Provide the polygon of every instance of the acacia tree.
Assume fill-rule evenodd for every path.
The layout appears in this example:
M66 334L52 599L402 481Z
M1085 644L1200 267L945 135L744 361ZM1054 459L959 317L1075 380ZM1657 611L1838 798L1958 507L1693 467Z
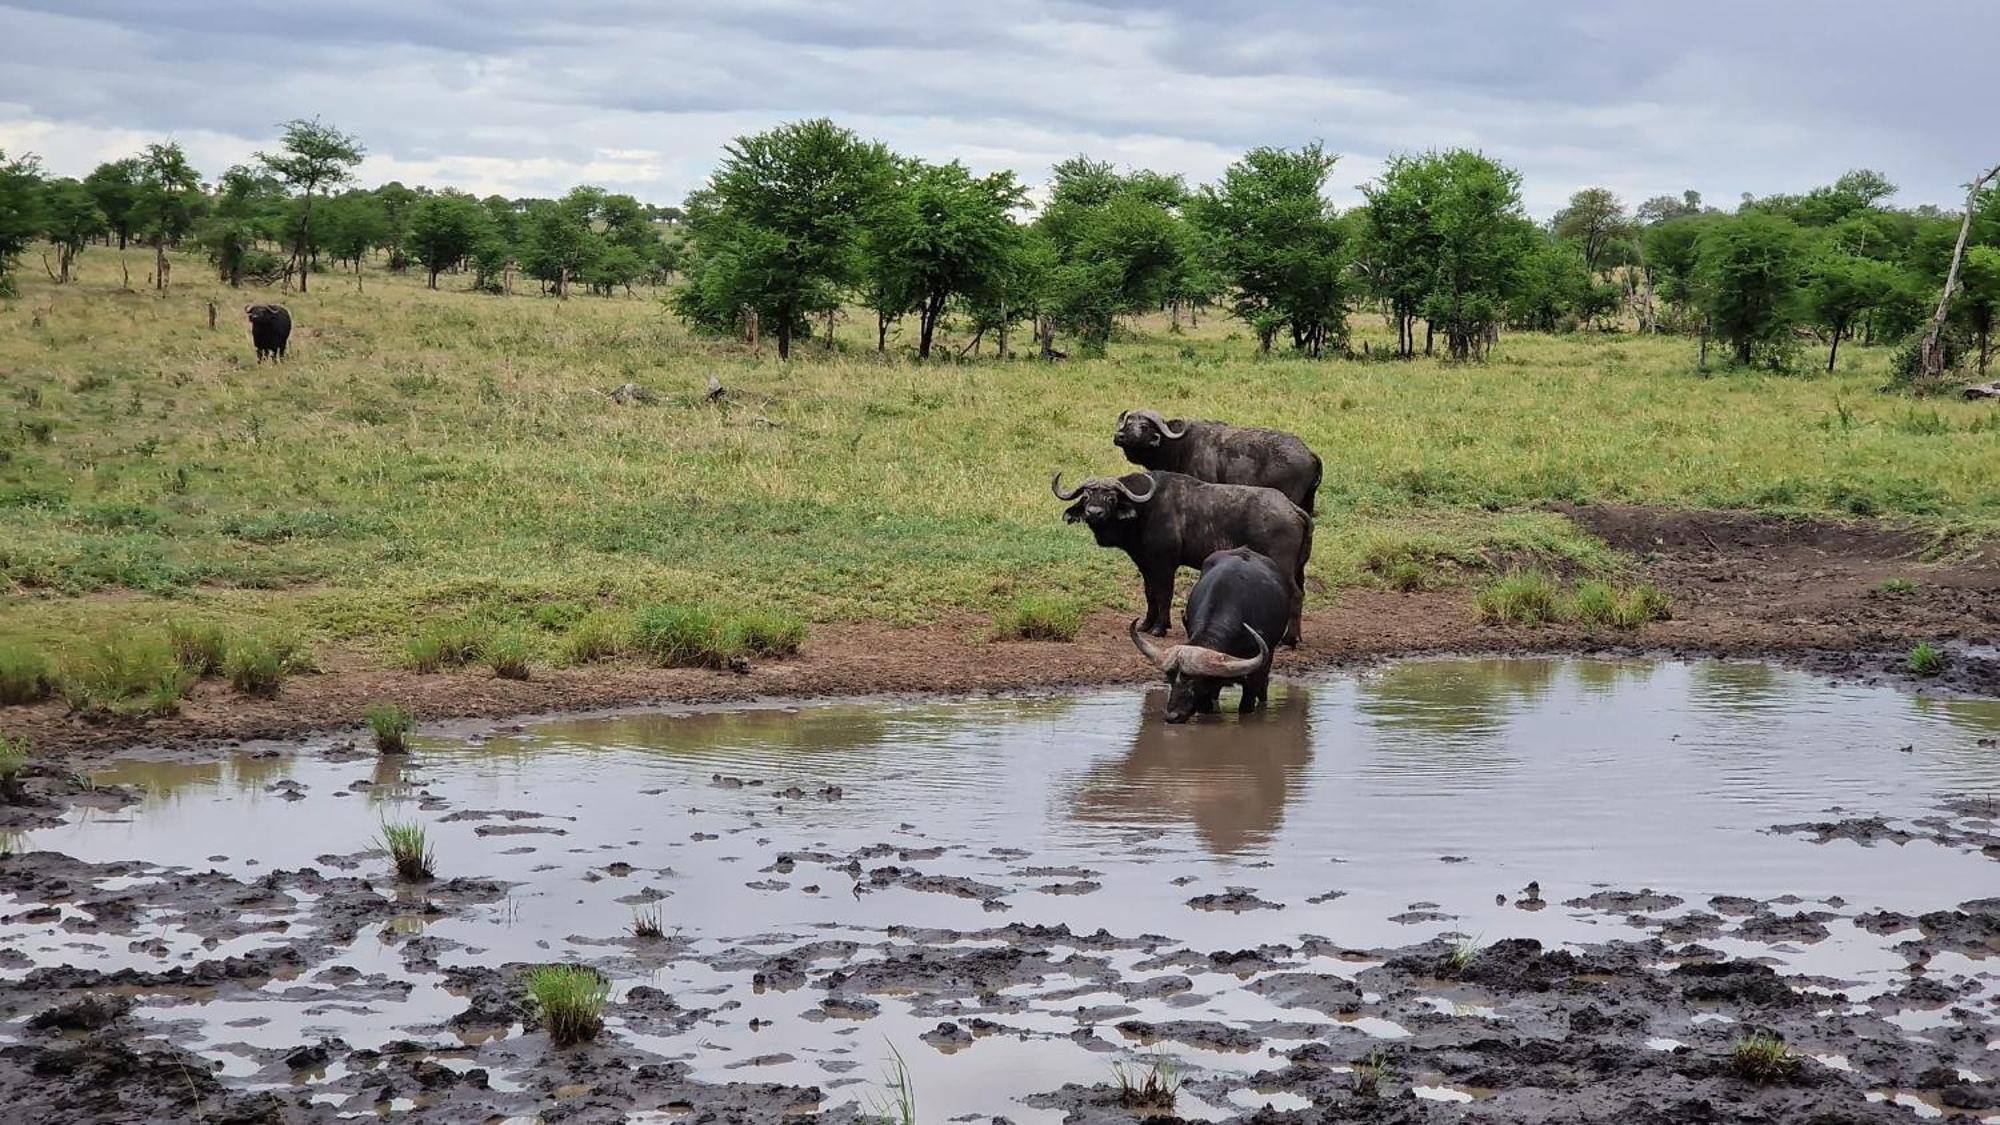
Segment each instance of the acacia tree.
M140 159L130 157L98 165L83 181L116 237L118 250L125 250L135 226L135 209L142 172Z
M1753 210L1704 226L1697 245L1697 276L1712 329L1732 345L1734 361L1747 366L1760 353L1774 363L1783 359L1792 328L1801 320L1801 296L1806 267L1799 232L1790 219Z
M808 313L835 306L840 292L859 276L858 248L864 216L876 203L892 170L889 151L823 118L793 123L732 142L697 203L690 201L689 218L697 253L689 268L689 284L676 294L675 309L692 322L709 327L733 323L738 307L747 306L775 328L780 359L789 359L793 337L804 329Z
M438 274L456 266L477 249L490 230L490 221L481 205L469 195L447 190L421 199L411 208L405 244L408 253L426 269L429 288L436 289Z
M1407 358L1415 355L1415 323L1431 285L1435 264L1437 236L1431 214L1443 187L1442 167L1436 153L1420 157L1403 155L1391 156L1380 179L1361 188L1368 203L1364 211L1362 248L1370 290L1385 306L1398 331L1397 355Z
M1444 333L1450 357L1463 361L1483 353L1491 329L1498 323L1519 266L1532 247L1533 230L1521 210L1519 173L1474 152L1456 149L1440 157L1444 185L1429 216L1436 241L1431 283L1422 305L1423 315Z
M1804 296L1806 309L1814 323L1828 334L1830 345L1826 368L1829 373L1835 370L1838 348L1855 323L1873 309L1893 298L1899 286L1899 272L1888 263L1832 250L1812 263L1812 276Z
M155 251L155 287L162 292L168 287L170 270L166 249L191 233L199 214L199 204L205 201L199 192L198 178L178 143L148 145L140 157L140 177L133 209L135 231L147 239Z
M1225 171L1220 185L1204 187L1191 203L1189 219L1205 236L1205 247L1232 293L1231 313L1257 330L1261 350L1268 352L1276 331L1289 326L1295 348L1318 358L1328 345L1344 342L1351 256L1346 227L1320 192L1337 159L1316 141L1296 151L1266 147L1255 148Z
M1967 251L1961 270L1961 287L1957 310L1975 335L1978 377L1986 377L1993 349L1992 340L1997 315L2000 315L2000 249L1992 246L1976 246Z
M901 179L870 217L869 253L878 259L866 272L881 285L881 296L901 300L919 316L918 359L930 358L937 328L951 300L972 298L998 282L1020 233L1010 214L1025 204L1025 192L1009 171L976 178L959 162L935 165L909 162Z
M1567 206L1555 214L1552 229L1556 237L1577 243L1581 249L1586 267L1593 276L1610 266L1613 248L1630 237L1633 226L1617 196L1605 187L1582 189L1572 195Z
M49 182L46 186L42 204L44 231L57 250L58 264L57 284L64 284L72 280L75 261L90 239L106 232L108 228L105 217L87 188L77 180L65 178Z
M0 150L0 293L12 293L11 269L19 256L41 232L41 211L43 203L39 160L32 154L10 160Z
M293 259L298 268L300 291L305 293L312 264L310 257L313 248L311 226L314 192L327 190L352 178L352 169L360 163L365 151L358 139L314 118L292 120L284 125L280 154L258 152L257 159L269 170L301 193L303 205L298 226Z
M1040 272L1044 287L1037 300L1042 312L1044 354L1052 354L1050 335L1056 326L1077 336L1085 353L1101 353L1119 316L1161 305L1183 268L1191 241L1178 211L1188 196L1180 178L1143 170L1120 175L1108 164L1079 156L1055 165L1049 202L1035 223L1048 255Z

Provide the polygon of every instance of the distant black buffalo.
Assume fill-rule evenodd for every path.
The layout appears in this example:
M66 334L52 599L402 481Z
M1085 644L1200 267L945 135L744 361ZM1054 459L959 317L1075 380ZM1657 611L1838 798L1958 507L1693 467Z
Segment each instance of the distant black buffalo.
M1065 513L1065 521L1088 523L1099 546L1120 548L1129 555L1141 573L1148 608L1142 629L1163 636L1170 625L1175 573L1180 566L1200 567L1213 553L1244 545L1270 558L1291 585L1289 622L1282 634L1283 643L1296 644L1299 638L1305 568L1310 554L1313 520L1307 513L1276 490L1252 486L1205 483L1180 473L1156 471L1115 478L1091 477L1066 494L1060 487L1060 472L1051 480L1051 490L1060 501L1075 501Z
M283 306L272 304L250 305L246 309L259 362L268 358L278 363L284 359L291 328L291 319L288 312Z
M1193 714L1214 712L1221 689L1233 682L1242 685L1238 712L1253 712L1267 697L1272 652L1264 638L1287 627L1292 597L1292 582L1269 558L1244 546L1211 554L1202 565L1202 575L1189 595L1183 619L1189 639L1184 644L1167 646L1143 634L1135 618L1128 631L1135 646L1166 674L1170 690L1164 718L1170 723L1184 722Z
M1210 483L1257 485L1277 489L1311 515L1322 472L1321 460L1298 436L1278 431L1240 427L1213 421L1166 419L1152 410L1127 410L1120 414L1114 440L1130 462L1146 468L1183 473Z

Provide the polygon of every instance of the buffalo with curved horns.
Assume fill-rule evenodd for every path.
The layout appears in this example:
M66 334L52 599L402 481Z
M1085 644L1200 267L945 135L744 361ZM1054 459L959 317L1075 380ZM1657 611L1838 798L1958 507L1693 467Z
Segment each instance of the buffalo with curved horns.
M1166 674L1170 691L1164 718L1170 723L1185 722L1192 714L1214 712L1221 689L1231 682L1241 684L1240 714L1253 711L1266 700L1272 655L1263 635L1284 627L1289 607L1290 583L1268 557L1242 547L1211 554L1203 563L1202 576L1190 593L1183 619L1188 635L1186 644L1167 646L1140 633L1136 618L1128 630L1135 647Z
M1316 492L1322 477L1322 461L1298 436L1278 431L1241 427L1213 421L1166 419L1154 410L1121 411L1114 439L1129 461L1145 468L1184 473L1206 482L1270 487L1280 491L1309 514L1313 512Z
M1162 637L1170 625L1175 573L1181 565L1199 569L1212 554L1242 545L1269 557L1290 584L1289 617L1280 640L1295 645L1299 638L1305 567L1310 555L1313 518L1275 489L1239 485L1206 483L1180 473L1155 471L1118 477L1091 477L1066 493L1060 486L1061 474L1053 476L1050 488L1057 499L1072 503L1063 516L1067 522L1086 522L1100 546L1124 549L1141 574L1148 609L1141 628Z
M269 358L274 362L284 361L292 323L288 310L281 305L271 304L248 305L245 309L259 363Z

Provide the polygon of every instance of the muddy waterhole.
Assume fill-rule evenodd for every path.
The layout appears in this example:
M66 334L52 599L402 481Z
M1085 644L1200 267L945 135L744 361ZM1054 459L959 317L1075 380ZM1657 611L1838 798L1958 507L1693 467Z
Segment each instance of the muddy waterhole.
M1481 1107L1531 1120L1564 1097L1522 1061L1463 1064L1484 1042L1610 1036L1633 1054L1631 1089L1703 1086L1748 1026L1777 1026L1859 1111L1992 1121L1996 935L1930 919L2000 892L1991 802L2000 791L2000 703L1919 699L1748 663L1432 660L1274 687L1269 711L1165 726L1158 691L1112 690L1045 698L869 702L566 718L429 733L403 758L379 758L326 739L202 760L126 757L93 772L98 787L137 792L135 803L83 802L5 841L31 868L0 891L0 984L72 999L92 989L128 997L131 1035L193 1052L231 1092L277 1091L290 1105L338 1116L432 1110L442 1119L553 1119L596 1103L627 1118L869 1112L885 1097L885 1060L904 1059L921 1120L1082 1120L1115 1113L1113 1063L1139 1073L1170 1059L1180 1117L1207 1119L1331 1106L1369 1060L1395 1060L1378 1101L1445 1118ZM605 1033L594 1045L553 1050L516 984L525 966L566 960L594 966L613 982ZM1772 967L1800 1002L1634 984L1702 963ZM1460 949L1495 950L1490 965L1542 954L1506 938L1607 955L1538 987L1468 969ZM385 821L422 823L436 854L434 883L398 884L373 841ZM290 949L258 971L200 976L200 964ZM386 1059L434 1064L435 1082L384 1078ZM663 937L634 937L634 918L657 915ZM31 1038L19 1023L0 1027L0 1045ZM1909 999L1914 980L1941 987L1928 1002ZM606 1092L607 1059L627 1089Z

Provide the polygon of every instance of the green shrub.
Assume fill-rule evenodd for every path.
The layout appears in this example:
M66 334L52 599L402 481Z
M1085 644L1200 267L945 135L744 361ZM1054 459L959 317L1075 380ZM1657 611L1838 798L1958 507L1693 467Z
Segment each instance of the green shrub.
M1505 573L1479 591L1476 600L1481 619L1494 623L1539 624L1556 620L1560 590L1555 578L1538 569Z
M1618 614L1614 621L1618 626L1629 628L1654 621L1668 620L1672 618L1671 600L1665 592L1648 583L1643 583L1625 592L1620 601Z
M1030 594L1022 597L995 617L993 633L995 639L1016 640L1073 641L1080 630L1088 613L1088 605L1077 600L1044 594Z
M0 705L28 704L45 699L55 691L56 682L49 660L41 650L24 642L0 642Z
M571 626L562 639L560 648L562 659L569 664L587 664L614 658L622 654L627 648L627 624L621 616L610 611L597 611L589 614Z
M253 635L239 639L230 646L224 662L223 671L235 689L246 695L268 698L277 695L288 672L283 655L266 637Z
M1584 627L1610 626L1619 622L1620 600L1618 593L1609 583L1594 580L1579 584L1569 597L1564 615L1571 622Z
M795 653L803 642L806 630L802 621L771 611L735 611L682 603L660 603L638 613L632 630L632 647L659 665L723 668L748 656L783 656Z
M506 631L491 637L483 647L483 655L494 674L498 677L506 679L523 680L530 678L530 664L532 652L532 644L526 635L517 631Z
M1929 642L1921 642L1910 649L1907 658L1907 666L1910 671L1918 676L1931 677L1940 674L1944 669L1946 661L1943 652Z
M462 666L481 659L489 640L490 628L484 623L473 621L432 624L410 639L406 645L405 662L411 670L421 673L429 673Z
M177 620L167 622L166 635L181 666L197 677L205 677L222 672L229 648L227 637L223 629L214 623Z
M1886 594L1900 594L1912 592L1917 588L1917 582L1904 577L1892 577L1882 581L1876 588L1880 592Z
M541 966L530 971L526 978L528 992L540 1011L551 1041L557 1047L567 1046L594 1038L601 1029L610 991L610 983L591 968L574 965Z
M377 703L371 705L366 712L366 719L374 735L377 750L381 753L401 753L407 751L407 738L414 728L415 716L411 710L395 703Z
M173 713L196 677L180 664L166 638L154 633L126 633L96 638L68 656L59 677L59 690L72 709L82 713L109 713L127 715L160 715Z

